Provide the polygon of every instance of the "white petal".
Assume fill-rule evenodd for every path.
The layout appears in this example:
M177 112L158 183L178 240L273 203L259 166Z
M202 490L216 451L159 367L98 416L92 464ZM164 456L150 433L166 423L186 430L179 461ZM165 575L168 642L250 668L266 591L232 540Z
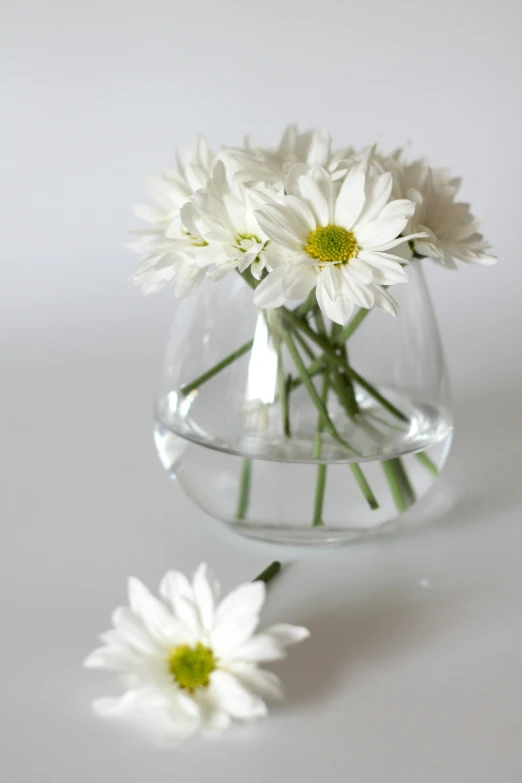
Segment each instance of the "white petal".
M266 265L262 255L258 260L253 262L251 266L251 273L254 278L260 281L264 270Z
M294 124L289 124L284 130L278 145L277 151L281 157L286 158L293 154L295 148L297 133L297 126Z
M489 266L497 264L499 260L497 256L486 254L479 254L473 259L473 263L481 264L482 265Z
M201 236L196 223L196 211L193 203L188 202L180 209L180 217L185 227L193 237L201 238Z
M256 248L256 250L241 254L241 258L235 260L239 262L237 267L241 273L242 273L255 262L259 254Z
M414 214L416 205L412 201L404 199L397 199L386 204L378 216L380 219L384 219L396 217L402 217L411 218Z
M199 726L200 720L193 715L188 716L177 701L166 699L163 693L149 689L137 689L129 691L119 699L99 699L93 705L94 710L103 717L123 719L132 726L137 727L155 739L166 740L181 739L191 735Z
M181 180L168 180L161 176L152 175L147 178L145 185L148 194L159 204L166 210L171 209L177 204L181 205L184 201L188 200L190 193L189 191Z
M431 242L415 241L415 249L418 254L422 256L427 256L439 261L439 262L444 263L444 252L433 243Z
M271 672L257 668L255 664L239 662L235 662L228 665L228 670L234 674L244 685L264 699L271 699L279 701L283 698L284 694L282 682L278 676Z
M113 647L102 647L95 650L85 659L84 664L85 668L96 668L119 671L127 671L131 670L138 664L139 660L134 652Z
M210 644L215 655L219 658L226 655L239 646L245 643L254 633L259 622L259 615L255 614L251 615L244 615L240 617L233 617L219 623L212 632L210 638Z
M203 634L203 630L200 620L200 616L196 605L188 599L182 596L178 596L174 602L174 609L176 616L190 634L196 638Z
M375 248L389 242L397 237L406 226L407 218L400 216L399 217L379 219L369 222L357 227L355 232L356 241L361 247L368 248Z
M290 207L303 226L304 237L316 228L316 223L313 215L308 206L299 198L291 195L287 195L284 200L284 205Z
M388 172L371 179L369 191L367 195L366 202L362 211L357 220L357 225L373 220L379 216L389 199L392 187L392 174Z
M202 626L208 631L212 627L214 619L215 595L210 580L212 577L208 573L208 568L206 564L201 564L196 571L194 575L192 584L197 603L199 613Z
M132 208L134 213L137 218L151 223L166 222L169 220L164 209L148 205L137 205Z
M408 241L414 239L427 237L427 233L423 231L406 235L397 237L397 238L391 241L383 243L382 245L376 246L372 246L372 249L378 251L382 251L390 249Z
M334 306L333 300L329 297L322 280L323 276L322 271L318 277L316 288L316 298L320 308L324 314L325 314L329 317L329 312Z
M317 226L327 226L330 220L329 206L321 190L316 182L310 176L300 176L298 179L298 187L302 197L313 214Z
M280 645L284 647L298 643L306 639L310 636L310 632L307 628L284 623L280 623L272 626L264 630L263 633L268 635L276 641Z
M200 710L202 728L211 732L221 732L226 730L231 725L231 716L213 696L209 689L197 689L192 698L197 702Z
M282 205L276 205L270 204L259 210L256 210L254 214L261 228L269 238L292 250L301 250L307 241L307 234L300 219L296 218L292 210Z
M360 251L359 258L369 265L373 272L373 282L384 285L389 285L400 282L405 282L407 279L406 273L400 263L387 254L370 251Z
M191 585L187 577L183 573L172 570L165 574L159 586L159 594L173 610L175 600L178 596L182 596L190 600L194 600L194 593Z
M322 282L323 275L322 272L318 279L316 290L317 301L322 311L334 322L343 325L348 321L352 314L354 309L354 304L353 300L343 297L339 297L335 299L330 298Z
M384 289L379 286L374 286L374 304L387 312L392 316L396 316L398 312L398 305L395 299Z
M280 644L273 638L264 634L260 634L253 637L240 647L236 648L227 656L227 660L250 662L272 661L283 658L285 654Z
M280 306L287 302L284 291L284 281L290 269L290 265L285 264L271 271L268 275L255 290L253 300L256 307L264 309L275 308Z
M334 222L334 207L337 190L334 180L335 176L331 174L323 168L317 167L311 170L311 175L323 195L328 206L329 222Z
M208 689L209 695L217 705L228 712L232 717L245 720L263 716L267 714L267 707L260 697L250 691L233 675L225 671L217 670L211 675L211 682Z
M127 650L128 644L123 635L117 630L112 629L99 635L100 639L105 645L122 649Z
M209 716L205 722L204 727L210 731L222 732L228 729L231 724L231 717L227 712L215 710Z
M264 604L266 597L266 586L262 581L257 581L240 585L233 590L221 601L216 610L215 621L216 619L216 627L221 623L227 620L241 618L259 614Z
M293 300L305 298L315 285L317 278L317 273L314 267L311 266L299 265L294 271L292 275L288 274L285 278L283 283L285 296L287 300Z
M92 706L95 713L103 717L120 717L129 713L134 707L138 699L137 694L133 691L128 691L120 697L114 698L101 698L94 701Z
M372 290L370 285L363 285L359 284L350 269L350 265L343 265L340 269L344 283L339 286L339 291L338 298L343 297L354 302L361 307L369 309L374 305L374 299Z
M321 270L318 275L317 285L321 284L322 288L330 299L334 300L339 292L338 288L341 281L340 278L340 272L338 268L335 264L328 263L321 267Z
M206 269L187 269L180 272L177 277L174 284L174 293L177 298L182 298L191 294L202 282L206 274Z
M312 134L309 148L307 156L307 163L311 166L325 166L328 162L330 155L331 139L327 129L320 129Z
M347 229L351 229L356 221L363 207L365 200L365 173L362 171L356 171L347 175L341 187L335 206L335 223Z
M350 271L355 280L362 284L368 284L372 282L372 270L361 259L361 253L357 258L350 259L349 263Z
M164 639L177 624L172 614L161 601L154 597L141 581L132 577L128 581L128 585L129 605L132 612L141 619L145 627L159 639Z
M142 619L134 614L131 609L124 607L119 607L113 612L112 621L114 626L128 645L140 652L148 654L154 654L159 653L163 646L164 639L164 635L159 636L146 627ZM174 623L174 617L171 618Z

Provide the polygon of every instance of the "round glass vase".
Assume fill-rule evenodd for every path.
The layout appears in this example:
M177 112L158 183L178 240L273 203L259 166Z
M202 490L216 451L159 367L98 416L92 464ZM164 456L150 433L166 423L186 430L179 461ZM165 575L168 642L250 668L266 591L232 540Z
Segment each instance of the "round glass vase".
M395 318L378 309L356 311L348 325L341 328L322 316L312 295L305 303L260 312L253 304L252 289L257 284L250 276L231 274L218 283L205 282L194 295L178 303L164 365L155 415L155 442L162 464L201 509L243 535L279 542L316 544L342 542L391 522L426 494L435 481L448 455L453 431L447 375L436 322L420 261L408 265L408 283L392 288L400 310Z

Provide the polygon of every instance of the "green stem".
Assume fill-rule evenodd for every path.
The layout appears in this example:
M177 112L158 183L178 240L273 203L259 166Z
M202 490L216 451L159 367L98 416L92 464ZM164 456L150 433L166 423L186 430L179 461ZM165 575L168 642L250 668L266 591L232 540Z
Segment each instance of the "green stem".
M213 377L251 349L253 344L253 340L249 340L211 368L189 384L181 387L181 394L185 396ZM363 321L369 311L362 309L339 333L336 340L337 345L349 338ZM293 313L286 308L282 308L286 317L290 313L303 322L305 317L315 304L315 291L312 291L307 298ZM255 290L259 282L249 275L248 270L241 275L247 284ZM311 359L315 359L308 345L300 338L301 347L307 352ZM315 361L320 362L323 357L318 357Z
M391 403L374 387L354 370L347 365L344 372L363 388L371 396L393 415L397 418L405 422L409 422L409 418Z
M324 371L326 365L326 361L323 355L314 360L308 367L307 372L310 377L314 377L320 374ZM296 378L293 378L291 384L291 392L297 388L302 385L302 381L300 377Z
M321 463L317 465L317 474L314 504L313 520L312 524L314 527L324 525L323 516L323 511L326 482L326 473L327 467L325 463ZM320 459L321 453L321 438L323 427L323 419L319 417L314 443L314 449L313 456L316 460ZM329 379L328 374L326 371L323 376L323 381L321 393L321 398L326 408L329 386Z
M399 458L390 458L381 463L390 487L395 504L399 512L404 512L415 502L416 496L401 459Z
M353 419L356 415L357 409L347 387L347 383L351 384L350 380L343 377L336 364L328 356L328 363L332 377L333 384L340 401L343 405L349 417ZM371 509L375 510L379 508L379 504L366 478L360 465L356 463L350 463L350 468L359 486ZM328 336L326 327L322 313L316 311L316 320L319 332L324 336ZM330 339L333 344L336 330L336 325L332 323L332 331Z
M182 396L186 396L201 385L209 380L247 352L251 350L253 344L253 340L249 340L237 349L189 384L182 387L181 392Z
M367 381L348 365L345 363L344 358L338 355L327 337L316 333L307 322L297 316L291 311L284 309L284 316L287 321L300 330L312 341L321 347L327 359L334 362L343 369L346 374L360 385L371 396L393 415L405 422L409 421L408 417L404 414L391 403L376 389Z
M355 411L343 377L342 377L337 365L333 360L331 356L327 356L327 362L331 375L332 381L332 385L349 418L353 419L355 415ZM318 309L315 314L315 319L317 324L318 332L328 338L328 334L322 313ZM332 324L332 331L330 339L331 344L333 344L336 324Z
M266 584L280 571L281 567L281 563L278 561L274 561L255 578L252 582L261 581Z
M252 461L248 458L244 458L242 462L240 480L239 494L236 513L236 519L241 520L245 519L246 513L248 508L250 496L251 475L252 469Z
M342 378L346 387L349 400L353 416L355 417L359 411L359 408L356 396L354 385L351 378L350 378L342 371ZM348 352L346 344L343 344L339 349L340 352L347 366L349 365Z
M314 503L314 507L313 526L323 526L324 522L322 518L326 480L327 465L324 462L317 465L317 475L315 496Z
M323 426L335 441L352 454L359 456L358 452L351 447L339 434L329 416L325 406L318 393L312 380L307 373L307 371L302 359L289 331L287 329L283 332L286 345L295 365L312 401L323 420Z
M282 346L279 338L277 338L277 356L278 360L277 367L277 374L281 412L283 433L287 437L291 437L288 397L289 388L288 385L288 380L285 376L283 363Z
M361 308L357 314L350 320L348 324L339 331L336 337L336 344L340 346L344 344L360 325L370 312L368 309Z
M438 470L436 465L426 453L427 452L418 452L414 455L420 463L426 468L431 475L436 477L438 474Z
M362 469L358 463L349 463L349 467L369 505L372 510L375 510L379 508L379 504L369 485L367 480L363 473Z
M316 303L316 294L315 289L312 289L309 294L307 298L297 307L295 311L300 317L304 317L315 307Z
M299 332L295 332L295 338L299 344L310 360L316 361L315 355L304 339Z

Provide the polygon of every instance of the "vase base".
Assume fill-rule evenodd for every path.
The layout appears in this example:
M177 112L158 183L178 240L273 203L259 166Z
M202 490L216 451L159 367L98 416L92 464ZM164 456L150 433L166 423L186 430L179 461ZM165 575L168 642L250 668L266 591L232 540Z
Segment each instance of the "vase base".
M294 546L340 546L352 543L377 535L390 526L395 520L370 528L366 528L346 530L333 529L326 526L311 527L308 531L301 528L294 529L275 526L265 526L245 524L240 522L232 523L224 523L228 529L245 537L269 543Z

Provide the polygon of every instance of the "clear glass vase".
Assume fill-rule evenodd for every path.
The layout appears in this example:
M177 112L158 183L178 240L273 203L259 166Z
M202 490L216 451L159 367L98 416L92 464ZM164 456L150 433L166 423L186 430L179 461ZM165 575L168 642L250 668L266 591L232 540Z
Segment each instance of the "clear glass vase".
M156 409L155 442L162 463L199 507L244 535L273 541L310 544L342 542L390 522L421 498L432 486L447 458L453 431L447 375L436 322L420 262L415 260L408 267L409 282L392 289L400 309L396 319L377 308L357 312L345 328L330 324L311 302L273 311L259 311L253 305L251 288L241 276L233 274L218 283L205 282L196 294L178 303L167 351Z

